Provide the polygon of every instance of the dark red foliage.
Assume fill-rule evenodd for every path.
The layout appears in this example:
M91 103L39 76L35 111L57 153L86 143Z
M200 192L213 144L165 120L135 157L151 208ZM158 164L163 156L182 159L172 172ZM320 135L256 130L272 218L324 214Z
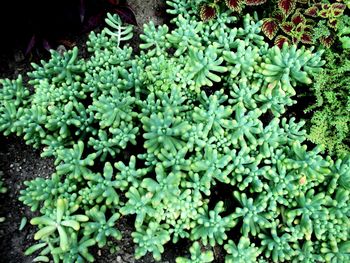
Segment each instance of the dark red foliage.
M278 22L276 19L272 18L265 18L264 20L263 18L262 30L265 35L271 40L275 37L279 29Z
M283 31L287 34L290 34L291 33L295 26L292 22L286 21L287 22L283 22L280 26Z
M243 2L242 0L225 0L225 2L228 8L229 8L234 11L239 12L240 12L242 8Z
M302 34L301 39L300 39L303 44L312 44L313 42L313 41L312 37L311 32L304 32L304 34Z
M200 11L200 16L203 21L207 21L214 18L216 15L216 8L212 5L205 4L201 6Z
M278 35L275 39L274 44L280 48L282 48L284 43L288 43L291 41L288 38L282 35Z
M313 17L317 17L317 15L319 11L318 7L317 6L314 6L307 8L304 13L305 15Z
M338 20L335 18L331 18L333 19L329 19L327 25L328 23L328 26L334 29L336 29L338 24Z
M279 0L278 2L278 6L282 12L283 12L285 16L289 16L294 10L296 5L296 0Z
M313 34L314 28L322 24L317 24L324 19L327 24L330 34L335 34L338 29L338 18L343 15L346 8L343 0L331 0L329 5L316 0L234 0L203 0L207 3L201 7L201 16L204 21L213 18L223 8L225 3L227 7L236 12L242 12L243 8L247 7L252 10L256 6L264 4L265 6L256 11L268 16L263 18L262 31L268 39L273 40L277 36L278 38L275 42L280 45L287 41L295 43L314 44L318 41L318 34ZM327 38L323 41L330 43L332 38ZM282 35L278 35L279 32L288 36L283 38Z
M302 23L302 24L306 22L306 21L305 17L298 12L297 12L292 16L291 21L292 23L296 25Z
M333 43L334 43L335 39L333 35L331 35L327 37L322 37L320 40L321 43L325 46L329 48Z
M277 19L278 22L280 23L284 21L285 19L285 17L283 13L278 9L277 9L273 11L271 15L271 17Z
M318 12L318 16L322 18L327 18L328 16L328 11L329 13L328 9L323 9Z
M263 4L267 2L267 0L245 0L245 4L249 6L254 6Z
M345 8L346 10L346 6L345 4L337 3L333 3L330 8L332 13L332 17L335 18L341 16L344 12Z

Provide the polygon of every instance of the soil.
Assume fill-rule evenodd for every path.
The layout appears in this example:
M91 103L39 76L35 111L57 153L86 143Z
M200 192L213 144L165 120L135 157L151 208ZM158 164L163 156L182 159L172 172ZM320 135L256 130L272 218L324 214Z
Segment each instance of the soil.
M0 138L0 168L4 173L3 177L5 185L8 190L6 194L0 196L0 214L6 218L6 221L0 224L0 262L18 262L29 263L32 259L23 255L23 251L28 247L33 244L33 237L36 229L28 223L22 231L18 231L22 217L28 218L28 220L34 216L32 212L18 200L20 190L23 189L23 182L38 177L48 178L54 170L53 160L49 159L40 159L40 150L35 150L30 146L25 145L22 139L12 136L6 138L2 136Z
M0 195L0 216L6 218L5 222L0 223L0 262L13 263L27 263L32 262L33 257L25 256L24 251L35 242L33 238L36 228L27 223L23 230L19 231L20 223L23 217L29 219L37 215L29 210L30 209L18 201L20 190L24 188L24 181L33 179L38 177L49 178L54 171L53 159L46 158L44 159L40 157L40 149L35 149L31 146L26 145L21 138L14 136L6 137L0 134L0 171L4 171L3 180L8 190L7 193ZM113 242L118 248L116 253L112 254L106 249L96 249L92 251L96 260L95 262L102 263L122 262L129 263L148 263L155 262L152 256L148 254L141 259L137 260L134 257L134 244L132 241L131 233L133 230L133 220L125 217L119 220L118 229L123 233L123 240ZM164 1L160 0L148 0L146 5L144 0L134 0L128 1L135 13L137 20L139 26L135 28L135 35L132 45L135 49L139 42L139 35L142 31L142 25L151 20L157 25L167 22L167 18ZM16 48L10 52L0 52L0 78L8 78L12 79L21 74L25 76L30 69L31 58L25 58L21 49ZM162 256L162 263L170 263L175 262L176 256L187 254L189 244L187 242L174 245L170 242L165 247L165 251ZM77 36L71 41L79 46L80 49L84 50L87 35ZM214 251L217 256L216 262L222 262L222 254L218 251Z

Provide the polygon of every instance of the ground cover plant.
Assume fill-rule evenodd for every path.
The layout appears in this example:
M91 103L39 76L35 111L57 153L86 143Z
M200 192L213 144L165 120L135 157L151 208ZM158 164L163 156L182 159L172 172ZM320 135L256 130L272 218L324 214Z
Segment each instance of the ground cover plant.
M311 85L313 76L320 73L325 62L322 58L322 51L289 45L270 47L265 42L261 30L262 23L247 14L239 25L230 10L220 13L216 19L205 23L201 21L195 4L174 0L168 1L170 13L174 14L172 30L166 25L155 27L152 22L144 26L140 53L136 55L126 42L132 38L132 27L122 24L117 15L109 15L106 21L109 26L100 33L91 33L87 44L91 57L80 59L78 47L63 54L51 50L51 60L34 65L27 84L20 75L16 80L3 79L0 91L0 130L6 135L13 133L23 137L28 144L43 148L42 156L55 158L56 171L50 179L39 178L26 182L19 200L41 214L31 219L30 223L39 227L34 237L38 243L25 250L26 255L36 254L36 261L48 262L52 258L54 262L94 262L91 248L108 246L111 239L122 239L122 233L118 229L118 219L132 214L136 224L133 236L136 259L151 252L155 260L160 260L166 243L187 239L193 243L188 254L179 255L176 262L214 262L213 248L220 245L226 252L225 262L346 262L350 260L349 224L350 156L333 159L323 156L321 146L308 149L305 143L306 133L303 129L304 122L283 116L287 107L297 102L292 98L298 91L300 85Z
M313 115L307 118L308 139L314 142L325 145L328 153L332 155L340 155L349 152L349 120L350 116L347 100L348 102L349 87L347 79L349 65L347 61L348 51L350 47L349 35L350 31L350 20L348 15L349 1L338 0L330 1L326 0L322 1L286 0L270 1L263 0L251 1L240 0L226 1L216 1L197 0L196 3L203 21L215 19L217 14L228 8L232 10L234 14L243 14L252 10L258 11L262 22L262 31L269 41L273 40L273 44L282 47L284 42L300 45L313 45L320 46L328 51L325 57L327 67L322 74L326 78L317 78L318 72L315 76L316 83L311 86L311 90L306 90L306 94L312 101L316 96L316 101L305 111ZM340 84L335 83L341 78ZM315 97L309 96L311 93Z
M327 64L324 68L324 73L322 78L317 78L312 88L316 96L317 103L309 107L308 111L313 112L309 137L310 140L316 143L325 145L330 154L341 156L349 153L350 149L350 95L350 78L350 68L349 53L346 49L340 54L329 50L326 54Z

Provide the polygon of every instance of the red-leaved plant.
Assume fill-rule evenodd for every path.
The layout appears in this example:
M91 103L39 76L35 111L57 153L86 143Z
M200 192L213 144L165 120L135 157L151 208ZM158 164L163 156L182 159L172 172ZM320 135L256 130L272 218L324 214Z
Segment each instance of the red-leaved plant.
M274 43L279 46L282 46L284 42L291 42L296 45L300 42L304 44L314 44L318 40L314 38L312 33L317 21L321 19L327 19L327 24L330 30L330 35L321 37L319 40L325 46L330 47L333 43L335 39L335 31L337 30L338 18L342 16L346 8L345 4L338 2L330 4L321 4L317 1L305 0L278 0L278 9L269 17L263 19L262 31L270 40L275 39ZM276 34L281 30L286 36Z
M275 45L282 46L284 42L296 44L300 43L305 44L314 44L318 40L324 45L328 47L332 45L335 39L339 18L343 15L346 5L342 0L330 0L329 3L319 3L319 0L279 0L275 1L271 0L212 0L201 5L200 9L200 13L202 20L206 21L214 18L222 6L226 6L235 12L241 13L244 6L256 6L266 4L267 8L256 9L265 15L264 10L273 10L263 20L262 30L266 37L274 42ZM319 20L327 20L327 24L330 33L317 39L313 36L313 30Z
M200 15L202 20L205 21L212 19L215 17L220 8L220 5L224 4L230 9L237 12L241 12L244 6L255 6L263 4L267 2L269 0L215 0L211 1L207 1L209 2L201 5L200 10Z

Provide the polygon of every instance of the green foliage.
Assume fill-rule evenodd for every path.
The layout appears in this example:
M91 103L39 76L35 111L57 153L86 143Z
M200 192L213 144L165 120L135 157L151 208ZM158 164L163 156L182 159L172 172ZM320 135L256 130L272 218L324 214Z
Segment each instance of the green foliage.
M326 53L326 65L322 74L322 78L318 77L312 87L312 90L316 97L316 103L307 109L307 111L312 111L313 113L311 120L308 124L309 126L309 134L308 139L319 144L324 144L330 154L339 156L350 152L350 140L349 136L350 130L350 116L349 112L350 108L350 90L349 81L350 77L349 73L350 67L349 52L346 51L342 54L337 54L330 51Z
M270 228L271 224L268 219L272 218L272 215L264 212L267 204L265 198L261 195L254 200L251 198L248 199L246 195L238 192L234 192L235 199L236 198L244 208L237 207L233 217L236 218L241 218L242 216L243 221L241 230L243 235L246 236L250 233L255 237L261 228Z
M225 232L234 227L236 224L232 215L224 217L220 215L218 215L224 211L223 201L218 202L213 210L209 210L207 206L199 209L199 216L197 221L198 225L193 229L192 234L194 239L199 239L200 237L203 241L203 245L207 245L208 241L211 246L214 246L216 243L222 245L223 241L227 239Z
M228 254L225 258L225 262L228 263L235 263L233 262L241 263L245 263L243 262L250 263L257 262L256 260L258 255L260 254L257 248L250 242L249 238L245 237L241 237L237 245L231 240L229 240L227 244L224 247Z
M148 50L148 54L151 58L152 57L156 55L158 56L162 54L170 45L166 40L166 36L168 32L169 29L168 29L167 25L159 26L157 30L152 20L150 23L145 25L143 34L140 35L140 37L145 43L140 44L140 48ZM153 50L152 52L149 50Z
M47 62L41 60L41 66L34 63L33 62L32 66L35 70L28 74L32 79L29 83L35 86L40 85L40 81L49 80L53 84L57 83L64 82L69 85L76 81L80 81L80 76L79 74L84 72L85 66L82 60L78 60L78 49L76 46L73 50L67 51L62 57L57 51L51 50L51 59Z
M96 241L94 239L87 237L83 237L79 240L77 240L77 235L74 233L72 233L71 243L70 245L70 249L68 252L64 251L61 250L61 248L57 248L51 252L55 255L63 254L59 258L64 262L70 263L77 262L94 262L94 258L92 254L88 252L88 248L94 245L95 245Z
M185 134L191 127L187 121L182 120L182 118L174 116L174 114L170 112L160 112L156 114L154 112L150 117L144 116L141 120L143 124L143 128L145 132L143 136L146 139L144 145L148 152L150 152L156 155L158 154L160 149L163 148L171 153L175 153L186 145L182 138Z
M80 228L80 222L85 222L89 220L88 216L82 215L71 215L71 213L75 211L69 211L68 206L67 200L63 199L57 199L57 209L51 213L43 216L33 218L30 222L33 225L39 225L40 230L34 235L34 239L37 240L44 239L58 232L60 241L60 247L64 253L66 251L69 249L69 238L72 230L77 232Z
M325 257L326 261L331 262L346 262L350 260L350 252L349 254L350 248L350 243L349 241L339 244L333 243L328 245L328 244L323 243L321 250L325 255Z
M343 15L340 20L338 27L339 29L337 34L341 43L342 43L342 48L345 49L349 49L350 47L350 35L349 37L350 31L350 17L347 15ZM349 3L348 1L348 8L350 8Z
M108 162L106 162L104 167L103 174L97 173L90 173L84 176L88 181L88 187L82 190L82 191L87 193L86 200L89 200L89 204L92 200L93 201L99 204L103 204L104 203L108 206L112 204L117 205L119 204L119 199L118 190L122 187L123 183L115 178L114 177L113 169L112 165Z
M269 83L273 84L267 88L271 89L277 87L290 94L295 95L295 90L291 87L295 86L297 81L301 83L309 84L313 83L309 75L313 73L320 73L320 67L324 65L326 61L321 61L321 57L322 53L312 54L310 50L305 50L305 46L297 50L296 46L289 47L284 44L282 50L276 47L270 50L264 63L262 66L262 74L266 77L265 80Z
M125 194L128 199L128 201L125 205L125 206L120 209L120 212L125 215L130 214L136 214L135 226L137 227L141 226L144 222L146 216L150 217L154 217L156 214L156 208L153 207L151 202L153 197L152 193L148 193L142 188L141 187L139 191L134 187L130 187L128 192Z
M201 249L200 245L198 242L194 242L190 248L189 250L190 250L191 255L190 259L182 257L180 257L176 258L176 263L208 263L213 261L214 259L213 252L209 250L209 251L202 252Z
M96 240L97 244L101 248L106 245L107 237L111 236L119 240L122 238L120 231L115 228L116 220L118 220L120 216L118 212L114 214L107 220L105 215L105 211L100 211L95 207L86 213L90 217L91 221L86 223L84 226L84 236L88 236L92 235L94 240Z
M200 243L210 247L223 246L227 252L227 262L273 262L299 261L312 262L321 258L346 262L348 254L349 191L350 157L345 155L335 160L325 157L321 147L306 148L304 122L280 116L295 102L291 97L300 90L298 84L311 85L311 75L320 73L322 64L321 51L284 45L282 49L268 47L261 33L261 22L248 15L237 25L230 11L219 14L216 19L203 23L196 17L197 7L202 1L169 1L169 12L178 15L172 21L174 25L156 27L151 23L145 27L139 54L133 54L127 43L121 48L120 42L131 38L131 27L122 25L118 17L109 15L107 21L109 28L90 35L87 45L91 56L80 60L76 49L62 54L52 52L52 59L35 66L26 85L35 87L33 94L27 93L20 81L3 81L3 94L10 94L0 98L2 131L7 134L12 132L23 136L29 144L44 147L43 155L55 158L56 172L48 179L38 178L26 183L19 200L41 214L30 222L40 227L35 236L40 242L27 250L26 254L37 253L37 260L60 262L90 262L94 259L89 251L94 244L101 247L110 245L109 239L122 239L118 224L119 217L131 215L135 218L133 235L136 259L151 252L155 260L160 260L166 243L187 239L193 242L190 261L182 258L179 262L210 262L214 260L212 252L201 253Z
M287 260L291 260L294 255L295 257L295 252L292 247L291 244L296 241L295 237L288 233L278 233L277 228L278 220L276 220L274 224L267 234L260 232L259 237L261 240L262 250L266 251L264 252L266 257L272 258L273 262L283 262Z
M28 104L30 100L29 96L29 92L23 85L23 79L20 74L16 80L2 79L0 82L2 89L0 89L0 96L1 100L0 109L0 131L4 132L5 137L11 133L21 134L23 130L21 126L15 125L15 123L24 113L24 107Z
M140 258L146 254L147 252L151 252L155 260L159 261L161 259L161 255L164 251L163 245L170 240L170 236L168 232L164 228L165 226L155 222L150 222L147 226L143 226L135 230L137 231L132 233L133 240L137 245L135 252L135 257L136 259Z
M132 27L127 25L125 26L123 25L119 16L115 14L113 15L109 13L107 13L107 17L105 20L106 24L110 26L111 29L107 28L109 27L104 28L104 30L107 34L116 39L116 46L120 46L119 45L121 41L126 41L131 39L133 35L132 31Z
M130 160L128 166L127 166L122 162L120 161L114 164L115 168L119 170L119 171L116 175L116 180L119 182L121 191L122 190L124 190L128 188L128 186L132 186L137 187L140 185L142 177L143 177L147 174L149 169L147 168L143 168L137 169L136 166L136 157L131 155Z
M70 263L77 262L94 262L94 257L89 253L88 248L95 244L95 240L84 237L78 241L76 233L72 233L70 241L71 241L70 250L68 251L63 251L60 247L54 248L52 243L50 240L46 239L30 247L25 251L24 255L30 255L42 249L39 253L39 255L33 259L33 262L49 262L50 260L47 255L51 252L55 263L61 262L61 261Z
M64 193L64 191L68 191L68 183L61 183L58 174L53 174L51 179L37 178L31 181L25 181L24 184L26 188L20 191L21 196L20 196L19 200L25 204L31 207L31 211L36 211L43 203L47 206L53 203L57 196L58 195Z
M224 59L218 56L215 47L210 46L204 50L206 51L195 49L197 48L190 49L189 55L188 68L187 70L189 74L187 76L188 79L193 81L195 90L198 91L200 87L205 86L213 86L213 82L220 82L221 78L213 72L222 73L228 71L225 67L221 65Z
M180 15L176 21L178 27L169 34L166 35L167 40L172 44L178 46L177 50L174 54L174 56L179 56L188 50L188 47L191 46L199 48L203 48L199 34L202 29L203 31L203 23L201 22L193 21L187 22L187 20Z
M68 174L79 181L82 180L82 177L90 173L90 170L86 167L94 165L94 160L96 157L95 153L89 155L83 159L84 145L83 141L78 141L78 143L73 145L73 148L58 150L57 153L57 158L55 162L57 166L57 174L59 175Z

